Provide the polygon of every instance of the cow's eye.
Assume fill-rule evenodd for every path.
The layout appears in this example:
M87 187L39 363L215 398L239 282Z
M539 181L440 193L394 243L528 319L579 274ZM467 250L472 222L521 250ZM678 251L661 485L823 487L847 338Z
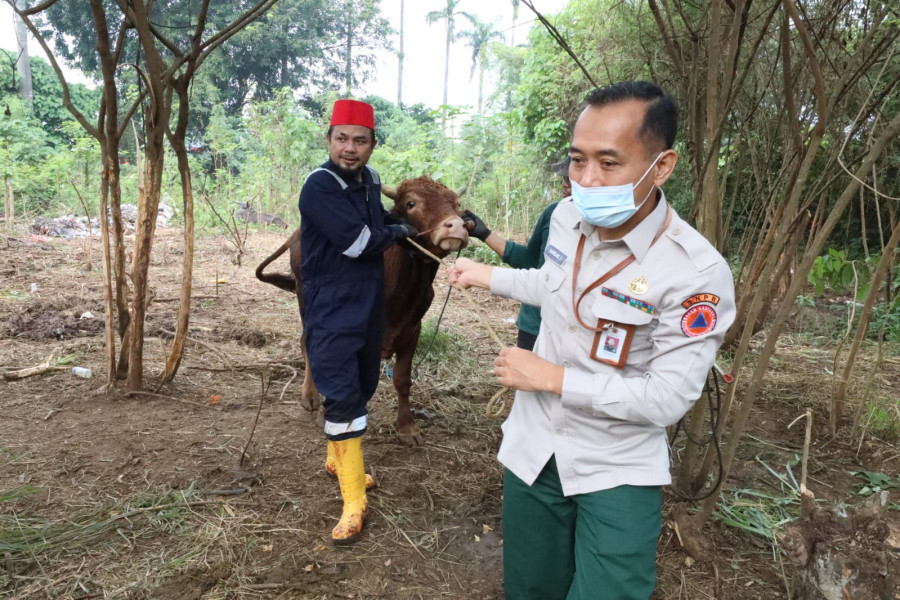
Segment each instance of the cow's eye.
M413 201L408 201L406 204L407 211L408 210L412 210L410 209L414 208L416 203Z

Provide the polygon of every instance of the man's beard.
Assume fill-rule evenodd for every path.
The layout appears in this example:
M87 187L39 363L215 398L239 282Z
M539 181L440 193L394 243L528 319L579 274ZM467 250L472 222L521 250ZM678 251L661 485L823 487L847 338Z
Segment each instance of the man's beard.
M362 165L356 168L352 169L346 169L342 167L335 161L335 166L336 170L341 177L345 179L356 180L363 168Z

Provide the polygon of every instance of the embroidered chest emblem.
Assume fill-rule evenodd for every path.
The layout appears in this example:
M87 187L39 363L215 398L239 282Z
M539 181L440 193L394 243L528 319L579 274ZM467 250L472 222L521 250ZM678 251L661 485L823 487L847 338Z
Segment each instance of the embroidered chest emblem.
M545 249L545 256L558 265L563 265L568 257L563 252L554 246L550 244L548 244Z
M639 276L631 281L629 284L629 290L633 293L637 295L641 295L646 293L649 289L649 284L644 276Z
M648 303L626 295L606 287L601 287L601 295L612 298L630 306L638 309L651 315L655 314L657 308L653 305Z

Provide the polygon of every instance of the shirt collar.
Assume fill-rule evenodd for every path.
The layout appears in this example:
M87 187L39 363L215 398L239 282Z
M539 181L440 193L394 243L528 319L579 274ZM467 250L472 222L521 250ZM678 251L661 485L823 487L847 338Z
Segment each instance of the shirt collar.
M654 240L665 222L668 208L663 191L659 189L660 193L657 205L651 213L646 217L633 229L623 237L623 241L627 244L630 250L635 257L638 263L642 262Z
M642 261L663 225L667 216L668 207L663 190L659 189L658 203L654 210L620 240L615 240L626 244L638 263ZM577 211L571 211L572 220L569 224L572 229L577 229L589 239L592 235L596 236L596 227L586 222ZM572 201L570 197L563 201Z

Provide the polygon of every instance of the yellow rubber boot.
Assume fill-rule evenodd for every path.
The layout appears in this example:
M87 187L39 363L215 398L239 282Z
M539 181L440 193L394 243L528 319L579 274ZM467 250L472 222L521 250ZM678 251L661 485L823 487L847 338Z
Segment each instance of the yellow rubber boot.
M337 476L343 500L343 511L339 522L332 532L332 540L335 545L346 545L355 543L359 538L367 513L368 504L365 485L366 481L361 443L361 436L337 442L328 441L329 451L333 456Z
M327 449L327 456L325 464L325 470L327 475L333 479L337 479L337 470L334 455L334 450L332 444L328 442ZM377 483L373 476L367 473L365 476L365 489L368 491L377 487Z

